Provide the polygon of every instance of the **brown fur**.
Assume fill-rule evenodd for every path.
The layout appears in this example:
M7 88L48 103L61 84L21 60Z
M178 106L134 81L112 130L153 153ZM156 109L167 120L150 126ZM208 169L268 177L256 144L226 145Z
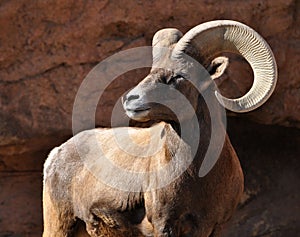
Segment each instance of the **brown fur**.
M73 138L58 148L52 151L45 165L44 178L43 204L44 208L44 237L55 236L88 236L81 221L76 227L76 220L79 218L85 222L90 236L145 236L141 233L151 233L147 236L161 236L161 228L165 228L166 224L177 227L179 233L192 229L197 235L192 236L208 236L216 229L220 228L231 216L239 200L243 187L243 177L239 162L228 138L227 138L220 158L211 172L202 179L197 176L198 164L194 161L188 171L169 185L161 189L138 193L125 192L109 187L96 178L84 165L76 150ZM168 144L168 151L172 150L169 145L179 142L179 138L171 127L166 124L160 124L149 129L154 129L158 126L168 129L165 136L170 138L172 142ZM160 153L150 158L142 164L140 159L136 160L138 166L151 167L151 158L157 166L157 162L164 164L166 157ZM134 167L134 157L118 153L111 158L126 162L131 159L131 165L124 168ZM91 134L82 133L77 135L85 144L92 138ZM183 221L190 215L197 220L198 224L194 225L187 221ZM138 223L130 224L130 218L134 220L137 215L142 215ZM143 128L138 129L134 128L134 132L139 136L147 129ZM101 141L101 128L94 131L98 134ZM159 138L162 132L156 129ZM104 142L109 138L105 133ZM185 160L184 153L181 158Z
M231 217L240 199L243 189L243 175L238 158L227 135L219 159L211 171L206 176L199 178L198 173L210 141L211 128L210 116L203 99L199 93L191 84L189 80L178 79L177 75L186 69L181 64L172 71L153 68L147 77L125 97L124 106L126 112L135 120L156 122L167 121L171 124L162 122L149 128L127 128L134 142L141 145L149 141L149 132L155 136L155 140L160 141L163 145L159 152L148 156L144 159L124 152L114 140L114 132L125 128L103 129L98 129L82 132L51 152L45 164L44 173L43 205L44 211L44 232L43 237L52 237L87 236L86 229L90 236L126 237L131 236L180 237L218 237L224 225ZM190 121L193 116L180 100L173 99L173 103L182 111L179 119L168 109L158 104L147 104L147 99L163 95L168 100L168 89L162 93L155 90L157 83L170 84L170 92L175 88L187 97L195 111L201 130L199 145L195 157L191 157L190 144L179 137L180 131L177 118L189 125ZM141 170L145 172L159 170L175 159L176 164L170 171L154 176L147 176L141 185L139 191L123 191L107 185L97 175L108 177L112 183L117 184L123 181L127 188L134 184L136 180L136 171ZM107 158L117 166L133 172L131 176L121 177L120 173L105 164L92 166L93 173L86 166L104 158L97 151L98 143L102 144L102 150ZM185 164L190 158L194 158L188 168L178 177L163 187L156 187L160 181L176 172L177 167ZM168 53L163 59L156 59L156 64L163 66L173 64ZM138 118L139 110L131 110L146 105L151 109ZM209 93L214 94L209 82L201 86ZM188 140L192 141L195 134L195 128L188 126L190 130ZM215 67L214 72L221 73ZM128 143L129 149L133 143Z

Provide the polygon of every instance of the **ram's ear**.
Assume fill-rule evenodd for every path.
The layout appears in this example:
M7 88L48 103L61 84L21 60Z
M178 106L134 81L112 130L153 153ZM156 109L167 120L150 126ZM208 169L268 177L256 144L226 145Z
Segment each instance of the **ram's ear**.
M208 66L208 71L211 76L211 77L213 80L217 79L222 76L229 64L229 59L227 57L221 56L222 57L218 57L213 60L212 61L209 67Z

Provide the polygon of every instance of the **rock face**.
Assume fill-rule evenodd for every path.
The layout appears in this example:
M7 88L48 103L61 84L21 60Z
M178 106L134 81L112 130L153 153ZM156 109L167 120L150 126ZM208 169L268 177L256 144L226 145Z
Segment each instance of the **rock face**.
M254 1L244 1L238 3L234 1L204 1L200 2L190 1L181 2L161 1L141 2L127 1L125 5L120 5L118 1L102 1L95 3L83 1L67 1L63 3L47 1L30 2L22 0L17 2L7 1L2 2L0 8L1 13L0 20L0 72L1 136L0 145L7 145L17 142L25 142L29 138L70 133L72 108L75 96L80 84L86 75L94 65L112 54L128 48L150 45L153 34L159 29L167 27L175 27L185 32L199 23L216 19L233 19L243 22L258 31L269 43L273 50L278 63L279 71L279 81L274 95L263 108L249 114L243 115L261 123L286 125L300 127L300 81L299 77L300 45L299 13L300 9L299 1L286 0ZM142 79L143 72L138 71L114 85L112 89L108 90L100 103L106 107L97 120L98 124L108 126L110 119L110 112L116 99L125 91ZM228 79L221 89L225 94L233 97L247 89L252 76L249 68L241 66L240 61L235 59L231 69L228 73Z
M17 1L1 1L0 6L0 181L0 236L40 236L41 229L40 196L42 164L48 151L72 135L72 110L75 97L81 83L89 71L99 62L119 51L140 46L150 46L153 34L160 28L175 27L185 32L197 24L211 20L222 19L232 19L245 23L260 33L270 45L277 60L279 71L278 85L272 97L262 108L247 114L237 115L242 121L245 117L261 124L269 124L300 128L300 27L300 2L296 0L238 1L213 1L209 0L197 1L137 1L129 0L122 4L118 1L87 1L83 0L73 1L36 1L21 0ZM117 77L101 97L95 117L97 125L109 126L111 112L118 98L125 92L141 80L148 70L141 68ZM230 67L223 79L220 92L229 97L236 97L246 92L251 85L252 73L248 65L239 57L232 55ZM261 172L265 175L272 171L263 169ZM260 234L246 236L261 236ZM252 169L247 165L245 169Z
M229 120L228 127L228 133L240 159L245 177L245 189L241 204L224 234L225 237L238 237L242 236L249 237L263 236L278 237L290 237L297 236L300 230L300 226L299 222L300 218L300 190L298 187L300 184L300 163L298 158L300 151L300 131L298 130L274 126L264 126L253 123L245 122L237 118Z

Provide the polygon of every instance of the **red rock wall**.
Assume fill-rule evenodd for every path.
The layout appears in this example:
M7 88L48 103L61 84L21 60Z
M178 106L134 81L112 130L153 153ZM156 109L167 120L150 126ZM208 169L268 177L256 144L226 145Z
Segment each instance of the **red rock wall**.
M166 27L176 27L184 32L202 22L217 19L234 19L245 23L259 32L269 43L273 50L279 66L279 81L274 95L264 107L246 116L265 124L276 124L300 127L300 80L298 75L300 71L298 65L300 61L300 2L295 0L243 1L129 1L122 4L118 1L34 1L21 0L17 1L2 1L0 8L0 72L1 136L0 145L6 145L15 142L25 141L29 138L59 134L69 132L71 125L71 115L73 103L77 90L84 77L94 65L112 54L121 50L138 46L150 45L152 36L158 29ZM114 89L106 94L106 101L101 102L110 108L115 97L141 79L141 74L137 73L131 78L127 78ZM235 89L228 94L234 94L244 90L245 86L242 80L237 84L237 78L230 77L227 87ZM249 69L236 67L230 72L240 78L249 80ZM98 120L100 125L107 125L110 116L105 114Z
M175 27L184 32L202 22L218 19L231 19L241 21L258 31L269 43L276 57L279 69L279 78L278 85L273 96L263 107L248 114L238 115L240 119L247 118L263 124L273 124L300 128L300 120L300 4L299 0L278 0L214 1L210 0L194 1L132 1L88 1L84 0L72 1L41 1L19 0L17 1L0 1L0 174L0 235L14 236L14 233L25 233L31 228L30 236L41 231L41 215L22 208L35 205L40 212L40 187L42 164L49 149L71 136L71 121L74 98L82 80L95 64L116 52L133 47L150 45L153 34L159 29L167 27ZM121 77L106 93L100 104L102 114L97 116L97 124L107 126L110 120L110 113L115 101L121 94L139 81L146 71L138 70L125 77ZM246 91L251 83L251 69L233 56L231 65L226 75L221 90L225 95L236 96ZM15 203L10 199L14 197L23 214L19 216L17 212L10 209ZM11 197L11 187L16 193ZM30 195L32 188L38 192ZM16 225L10 225L17 220ZM24 187L23 191L18 187ZM24 185L20 184L23 179Z

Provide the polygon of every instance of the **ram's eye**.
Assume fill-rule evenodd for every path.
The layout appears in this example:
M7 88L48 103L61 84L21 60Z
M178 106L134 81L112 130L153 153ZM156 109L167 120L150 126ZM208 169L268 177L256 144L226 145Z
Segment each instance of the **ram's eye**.
M166 80L166 84L172 84L178 82L185 79L184 78L184 77L180 75L175 75L177 76L170 77L170 78Z

